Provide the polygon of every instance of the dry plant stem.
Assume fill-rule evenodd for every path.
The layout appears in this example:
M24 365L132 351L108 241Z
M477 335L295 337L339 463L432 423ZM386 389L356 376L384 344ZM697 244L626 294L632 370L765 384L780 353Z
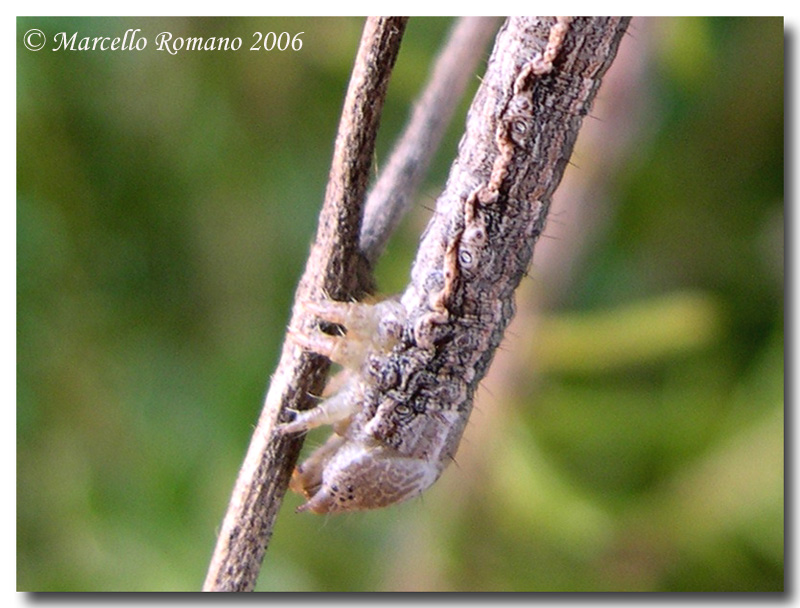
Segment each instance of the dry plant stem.
M380 115L390 74L395 62L407 18L369 18L365 26L347 94L337 136L332 166L316 237L294 302L326 296L343 300L362 297L372 287L368 266L358 247L363 205ZM302 437L281 435L273 431L284 409L307 409L314 405L310 396L321 392L329 364L325 358L307 353L287 339L257 426L231 497L204 586L204 591L248 591L254 588L277 514L302 445ZM295 305L290 326L299 332L307 331L309 322Z
M446 45L440 53L423 92L415 106L410 120L367 199L361 237L361 250L372 266L376 262L389 238L407 210L436 150L467 85L476 72L476 68L490 38L497 30L500 21L496 18L482 17L462 17L454 25Z

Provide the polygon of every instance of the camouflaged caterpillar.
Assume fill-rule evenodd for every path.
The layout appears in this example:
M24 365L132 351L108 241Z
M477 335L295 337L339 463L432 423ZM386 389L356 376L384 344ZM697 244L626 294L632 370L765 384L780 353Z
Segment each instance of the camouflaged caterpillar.
M376 303L324 301L299 303L306 313L345 329L345 335L332 335L317 329L308 334L289 329L289 337L302 348L322 355L343 366L344 379L337 393L310 410L292 412L295 419L278 427L281 433L303 432L321 425L331 425L335 433L294 471L290 488L308 499L298 510L325 513L381 508L416 496L433 484L453 459L471 411L474 391L485 373L513 312L513 292L529 259L544 220L544 207L540 202L528 203L518 218L529 226L513 254L521 270L507 276L508 262L488 248L489 212L476 209L487 188L480 186L461 205L468 209L463 222L450 233L427 232L423 240L439 255L438 269L422 276L412 275L412 283L402 297Z
M402 297L373 304L326 301L300 303L306 313L344 328L344 335L290 331L291 338L302 348L321 354L344 366L345 380L340 391L313 409L294 413L294 419L277 427L281 433L303 432L320 425L331 424L335 434L296 469L290 487L308 498L298 510L325 513L379 508L415 497L436 481L455 454L470 413L475 392L514 313L513 294L531 261L534 245L543 230L552 194L559 182L581 124L624 31L628 20L609 18L615 24L601 35L570 42L577 50L569 66L580 78L549 77L572 22L569 18L545 19L517 18L505 27L529 30L548 42L538 51L521 48L510 62L501 62L499 83L490 93L480 88L471 109L468 130L444 192L437 201L436 213L421 240L410 283ZM551 116L552 123L536 122L536 116ZM504 35L501 30L495 54Z

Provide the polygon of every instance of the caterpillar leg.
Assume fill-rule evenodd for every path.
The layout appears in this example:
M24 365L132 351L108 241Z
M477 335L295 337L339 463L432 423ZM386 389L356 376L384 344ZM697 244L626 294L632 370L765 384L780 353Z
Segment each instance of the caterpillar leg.
M278 430L282 433L304 432L323 425L336 425L350 418L358 409L360 402L355 393L354 387L346 387L311 409L300 411L294 411L295 417L293 421L279 425Z

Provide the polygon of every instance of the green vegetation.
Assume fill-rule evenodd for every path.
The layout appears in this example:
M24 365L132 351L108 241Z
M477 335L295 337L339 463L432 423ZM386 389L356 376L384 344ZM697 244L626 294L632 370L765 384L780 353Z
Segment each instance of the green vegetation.
M17 27L17 586L36 591L195 590L201 586L224 510L277 357L296 282L302 271L323 195L342 99L363 22L357 18L280 19L19 18ZM537 277L538 257L520 292L520 317L498 355L499 382L486 381L456 464L421 499L383 511L326 518L293 514L300 498L287 496L259 582L260 590L649 591L775 591L783 589L784 221L783 22L779 19L676 19L635 26L625 42L651 52L643 84L649 97L630 151L604 185L601 214L604 218L562 295L541 311L532 303L547 284ZM446 19L412 18L389 91L375 165L380 168L451 22ZM419 236L461 136L463 110L452 127L416 208L391 244L378 269L380 290L390 293L403 289ZM120 36L137 27L150 43L143 51L51 51L53 35ZM170 54L154 50L154 38L164 30L176 36L241 36L241 50ZM304 32L301 51L248 51L256 32ZM38 53L24 49L22 36L33 27L44 31L49 45ZM594 159L584 154L569 171L590 172ZM554 238L571 216L550 218ZM308 450L325 438L317 430L307 439Z

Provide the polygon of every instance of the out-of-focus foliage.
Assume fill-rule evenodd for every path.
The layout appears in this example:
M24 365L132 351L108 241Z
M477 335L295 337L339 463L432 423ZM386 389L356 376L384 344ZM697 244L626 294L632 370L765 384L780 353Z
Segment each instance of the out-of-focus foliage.
M323 193L342 99L363 22L358 19L23 19L17 21L17 577L19 590L191 590L200 588L225 506L275 363L296 281L302 271ZM457 462L423 498L384 511L327 518L293 514L299 498L287 497L258 583L261 590L706 590L779 590L783 588L783 28L781 19L668 19L635 22L624 44L648 56L640 86L648 90L630 150L603 183L604 198L578 203L603 205L588 251L557 299L538 305L537 293L549 290L535 263L520 292L520 315L503 347L476 407ZM450 24L448 19L412 18L389 91L376 162L379 169ZM418 237L460 138L463 111L445 142L419 203L380 263L378 281L383 292L403 289ZM55 33L119 37L135 27L150 42L144 51L52 52ZM165 30L176 36L241 36L241 50L170 54L155 50L155 36ZM250 51L254 32L304 32L301 51ZM21 41L30 28L40 28L50 40L44 51L28 52ZM548 231L555 240L572 217L555 206ZM596 161L587 150L567 173L582 174ZM323 441L325 432L313 432L308 447Z

